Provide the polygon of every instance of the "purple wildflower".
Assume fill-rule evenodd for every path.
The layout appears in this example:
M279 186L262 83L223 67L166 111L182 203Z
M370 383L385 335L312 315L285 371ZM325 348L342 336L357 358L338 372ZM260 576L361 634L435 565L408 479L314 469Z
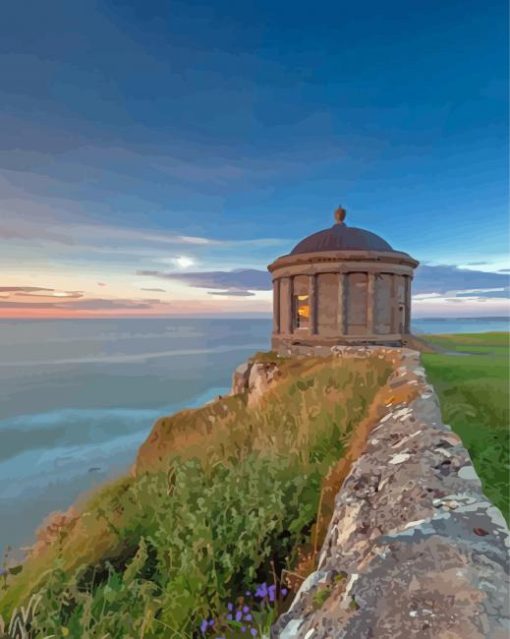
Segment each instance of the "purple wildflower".
M214 619L210 619L208 622L209 627L215 626L214 625Z
M208 626L208 622L205 618L201 623L200 628L201 633L204 634L206 633Z
M250 597L252 596L252 593L250 591L246 591L245 594L245 596Z
M230 612L228 615L227 613L227 620L231 621L233 620L233 616Z
M264 598L267 596L268 592L267 584L263 582L257 589L255 595L260 598Z
M235 620L238 622L240 622L242 619L242 615L241 611L237 611L235 616Z
M246 614L247 613L250 611L250 607L246 605L242 608L242 612Z
M284 598L288 593L288 590L286 588L282 588L281 590L281 594Z
M268 590L268 593L270 602L274 602L276 598L276 587L275 585L271 585Z
M233 603L229 602L227 605L228 610L231 611L235 608L234 607Z
M254 638L257 634L257 630L255 628L251 628L250 631L250 633Z
M252 621L252 616L249 612L249 614L246 614L244 618L245 621Z
M245 633L246 631L246 626L241 626L240 630L241 630L242 633Z

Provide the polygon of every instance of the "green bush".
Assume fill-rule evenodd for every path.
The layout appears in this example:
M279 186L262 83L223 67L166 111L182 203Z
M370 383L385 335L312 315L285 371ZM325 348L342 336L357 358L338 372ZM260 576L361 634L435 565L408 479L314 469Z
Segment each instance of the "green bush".
M304 541L304 532L316 513L321 480L318 469L308 475L301 475L299 459L252 457L230 466L219 465L208 473L196 459L175 463L173 489L168 496L167 474L146 475L136 481L122 497L125 524L119 534L126 548L137 549L122 571L108 563L98 567L94 573L78 571L68 575L57 567L48 577L35 623L38 633L60 635L63 627L74 637L139 637L143 627L145 637L169 637L171 632L189 637L204 617L219 614L225 601L234 598L248 586L257 582L259 573L268 572L270 560L281 566L291 558L298 545ZM325 446L313 453L319 462L325 460Z

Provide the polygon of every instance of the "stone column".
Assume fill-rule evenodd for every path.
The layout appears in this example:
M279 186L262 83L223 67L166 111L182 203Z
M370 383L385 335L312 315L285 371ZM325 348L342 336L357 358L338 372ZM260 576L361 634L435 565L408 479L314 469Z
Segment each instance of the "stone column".
M289 335L293 334L293 324L294 326L293 317L293 311L294 313L293 304L293 295L294 283L293 276L288 277L287 296L287 314L285 332Z
M405 323L404 330L407 335L411 332L411 287L412 279L410 276L406 276L405 279Z
M338 292L338 318L337 322L338 326L338 331L341 336L346 335L347 332L346 321L347 310L346 305L346 273L340 271L339 275Z
M274 279L273 282L273 333L278 334L280 333L280 279Z
M398 320L398 303L397 296L396 283L397 279L395 274L391 274L391 301L390 299L391 307L390 333L394 334L398 332L397 322Z
M370 336L374 334L375 295L375 273L368 273L367 292L367 332Z
M311 336L317 333L317 276L313 274L309 276L309 307L310 311L309 326L309 332Z

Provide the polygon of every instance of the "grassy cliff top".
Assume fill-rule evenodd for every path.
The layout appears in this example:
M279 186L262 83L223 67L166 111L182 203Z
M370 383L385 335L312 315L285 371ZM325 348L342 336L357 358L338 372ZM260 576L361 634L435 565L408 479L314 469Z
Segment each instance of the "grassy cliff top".
M215 614L232 598L284 569L304 573L312 567L323 530L313 526L316 520L327 526L327 508L339 487L342 471L332 476L331 471L349 452L350 443L394 367L392 357L276 359L272 353L254 358L265 367L277 364L277 376L256 407L248 407L247 393L221 398L200 408L159 419L140 451L132 475L118 479L90 496L72 516L57 521L40 535L46 540L16 575L9 575L0 602L0 613L7 616L34 592L40 601L36 621L41 636L104 637L190 637L204 615ZM323 486L330 481L328 497L323 495ZM386 395L379 403L393 400Z

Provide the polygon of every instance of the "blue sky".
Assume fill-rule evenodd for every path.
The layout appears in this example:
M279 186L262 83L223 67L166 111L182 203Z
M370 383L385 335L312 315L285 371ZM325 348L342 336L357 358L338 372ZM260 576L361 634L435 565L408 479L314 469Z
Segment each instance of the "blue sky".
M301 237L332 224L332 211L341 202L348 210L347 223L379 233L396 248L410 253L428 267L417 275L415 309L418 314L496 315L508 312L508 233L508 122L507 7L504 1L358 2L210 2L22 0L5 5L0 26L0 314L12 314L269 312L270 296L262 275L228 276L235 269L261 270L278 255L288 252Z

